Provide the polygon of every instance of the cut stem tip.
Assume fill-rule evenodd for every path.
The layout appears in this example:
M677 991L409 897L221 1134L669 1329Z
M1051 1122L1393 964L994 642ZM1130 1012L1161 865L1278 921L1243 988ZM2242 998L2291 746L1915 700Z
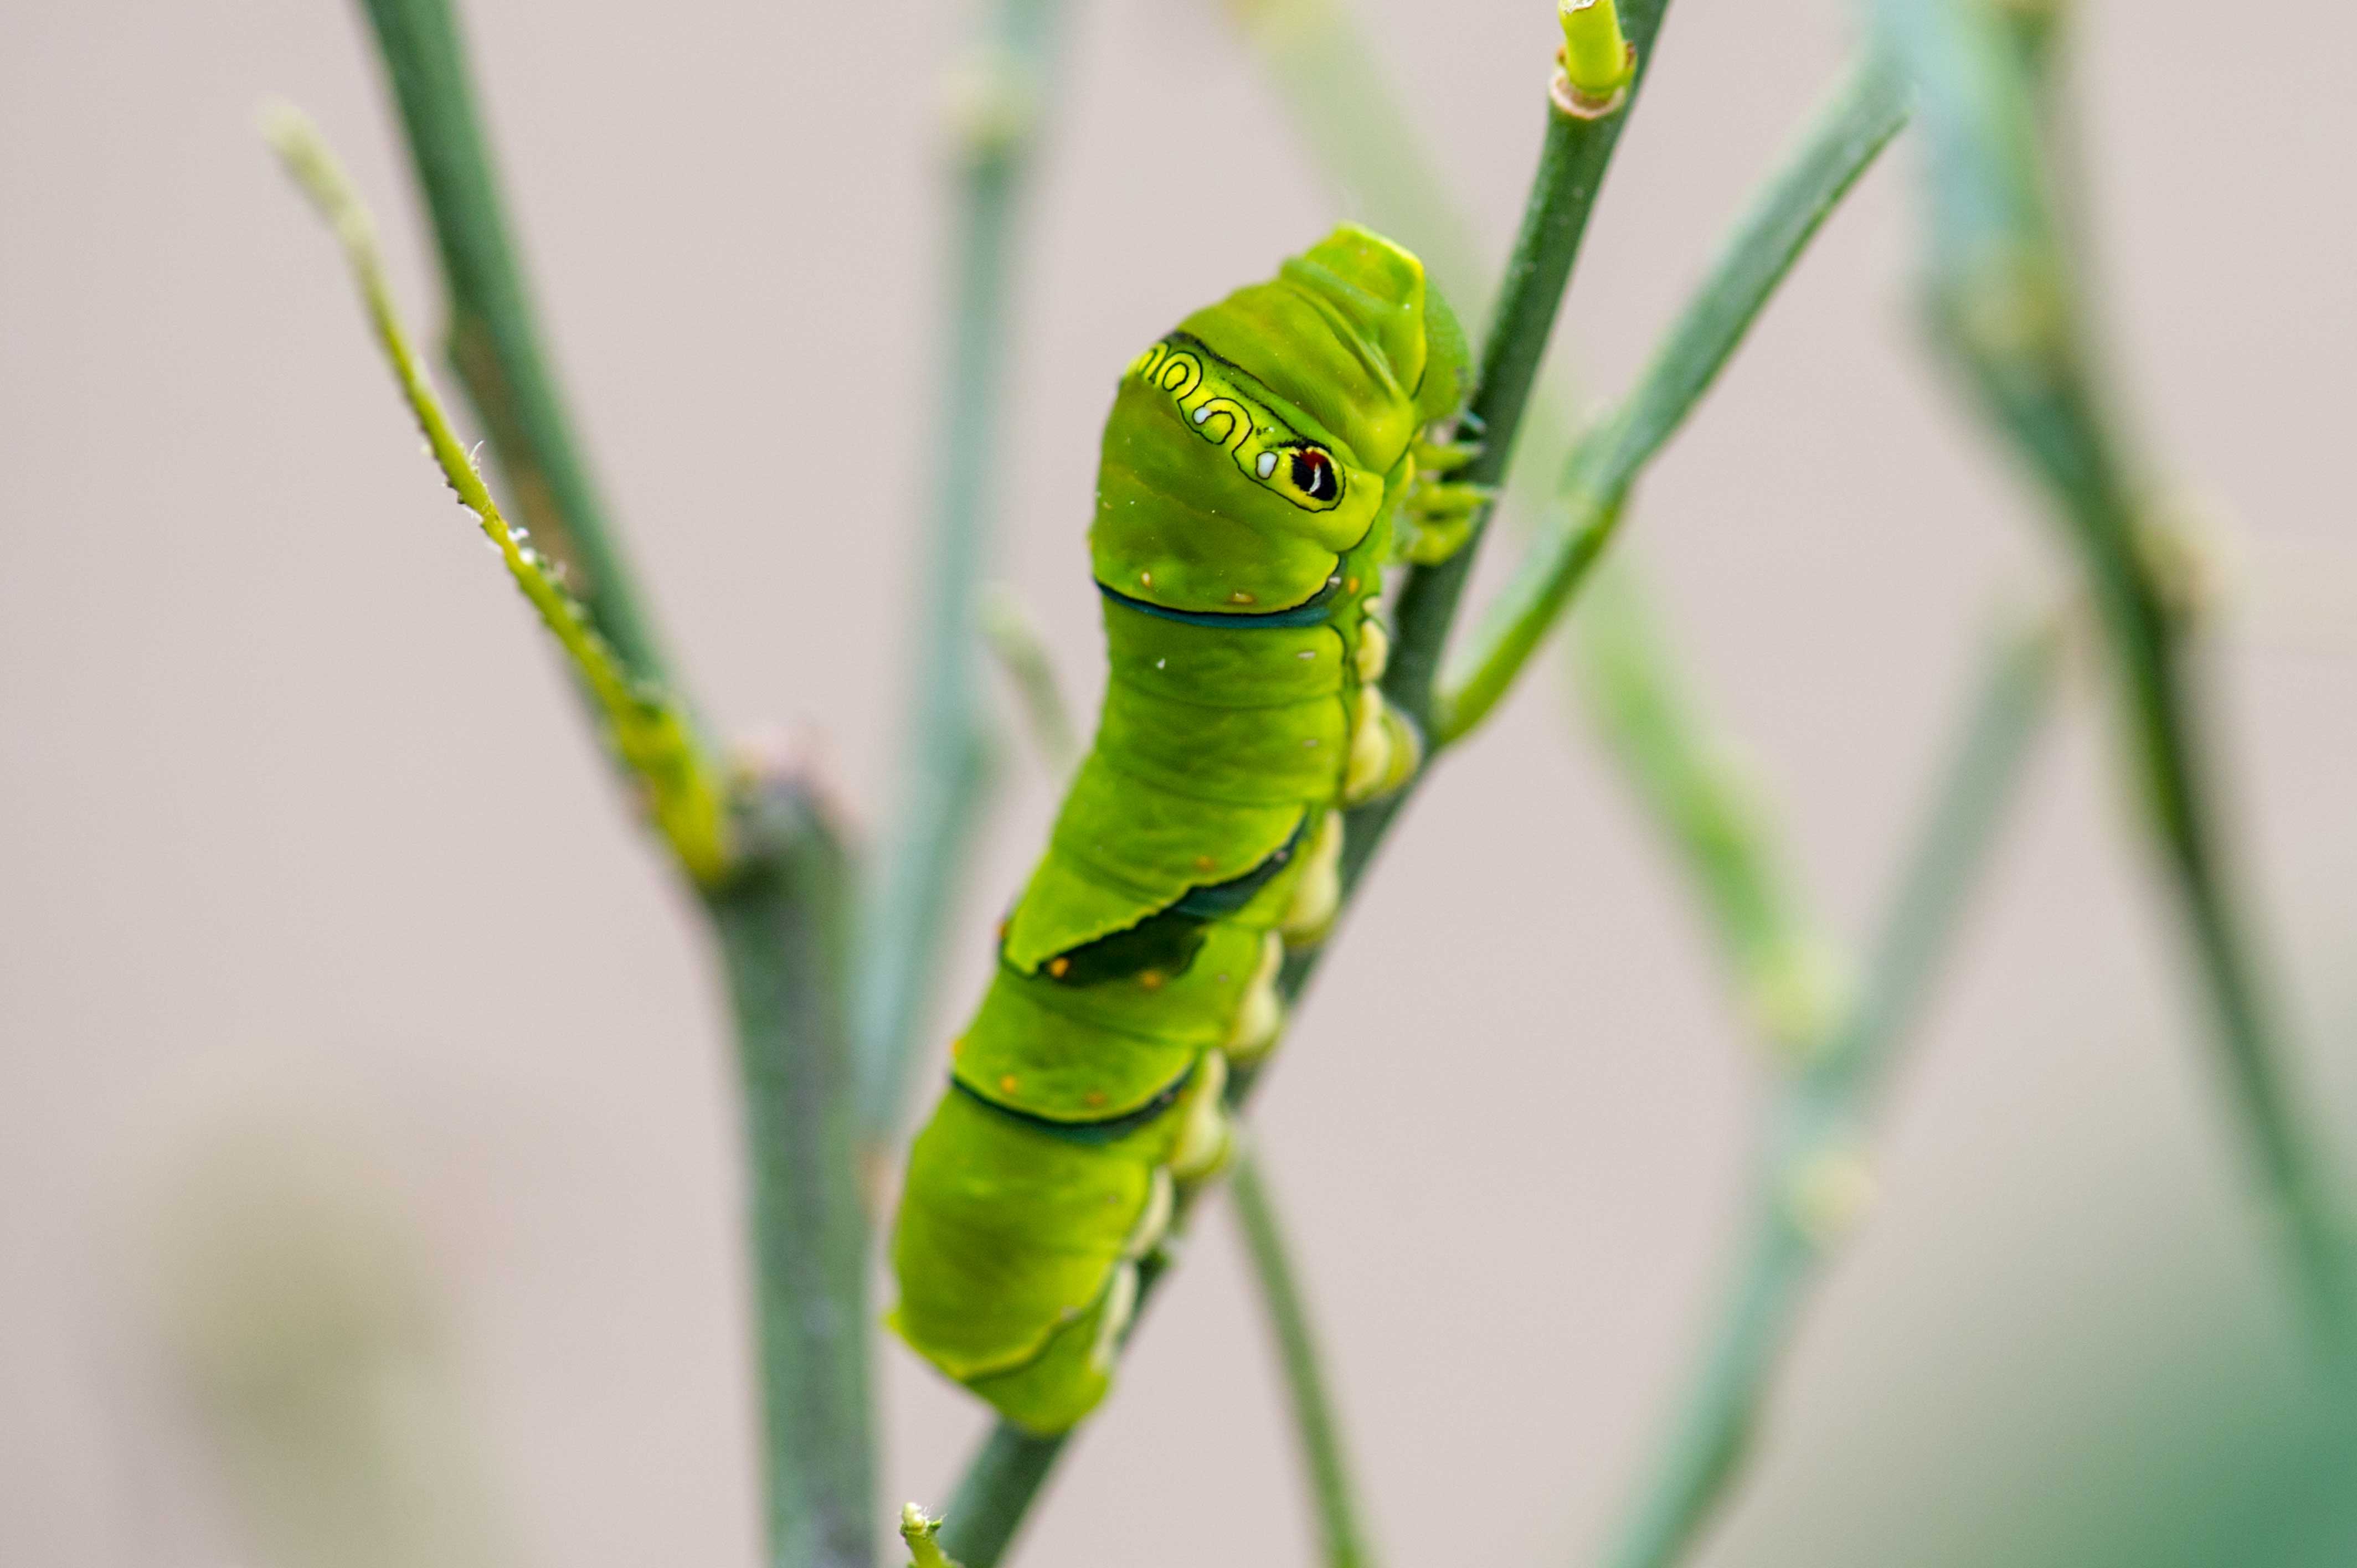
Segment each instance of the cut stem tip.
M1635 70L1637 55L1622 31L1615 0L1560 0L1559 17L1565 38L1552 94L1565 113L1586 118L1599 118L1620 108Z

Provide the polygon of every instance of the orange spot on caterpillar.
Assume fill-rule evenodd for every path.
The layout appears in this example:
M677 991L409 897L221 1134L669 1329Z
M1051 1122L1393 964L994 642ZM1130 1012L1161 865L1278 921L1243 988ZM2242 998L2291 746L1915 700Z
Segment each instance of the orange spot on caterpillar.
M1002 1092L1012 1093L1016 1090L1017 1084L1017 1078L1014 1075L1010 1074L1002 1077L998 1081L998 1086Z
M1049 972L1052 978L1060 979L1069 972L1071 963L1068 958L1060 956L1051 960L1048 965Z
M1355 575L1351 575L1346 578L1344 586L1346 594L1356 594L1359 590L1361 579Z
M1231 594L1229 602L1238 605L1250 605L1255 602L1254 596L1240 590Z
M1215 864L1212 858L1205 854L1195 857L1194 862L1195 868L1200 871L1209 871L1212 869Z
M1165 983L1165 977L1159 971L1148 969L1141 972L1138 978L1141 987L1149 992L1158 991Z
M1084 1104L1092 1108L1103 1105L1107 1097L1103 1090L1090 1090L1083 1095Z

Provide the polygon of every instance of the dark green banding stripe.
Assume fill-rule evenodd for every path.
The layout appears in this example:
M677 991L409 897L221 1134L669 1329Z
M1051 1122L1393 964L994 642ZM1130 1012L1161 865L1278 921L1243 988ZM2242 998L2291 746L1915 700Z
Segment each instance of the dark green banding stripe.
M1297 607L1262 613L1199 612L1172 609L1136 599L1098 582L1099 592L1117 605L1146 615L1187 624L1232 630L1270 629L1308 627L1326 621L1329 606L1341 591L1342 576L1338 567L1317 594Z
M1193 887L1170 908L1178 914L1207 919L1227 918L1244 908L1269 881L1284 869L1301 844L1309 822L1309 814L1305 811L1300 824L1281 848L1243 875L1220 884Z
M997 1115L1066 1143L1085 1146L1102 1146L1116 1143L1152 1122L1170 1109L1188 1088L1200 1066L1200 1060L1146 1104L1134 1111L1108 1120L1093 1122L1060 1122L1012 1108L987 1098L952 1074L949 1079L952 1089Z

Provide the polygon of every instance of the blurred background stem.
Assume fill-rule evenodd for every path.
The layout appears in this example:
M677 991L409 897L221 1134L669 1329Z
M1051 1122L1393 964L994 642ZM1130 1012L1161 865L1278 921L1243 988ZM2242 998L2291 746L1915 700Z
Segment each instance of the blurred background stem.
M2184 918L2213 1018L2223 1078L2311 1312L2325 1338L2345 1359L2352 1326L2349 1258L2335 1186L2309 1121L2225 855L2190 649L2194 608L2176 599L2163 565L2169 543L2150 516L2151 481L2131 475L2126 443L2098 368L2066 232L2055 211L2058 177L2039 108L2054 52L2043 26L2015 27L1995 7L1956 0L1876 0L1869 9L1879 37L1913 81L1927 145L1931 304L1935 337L2007 446L2044 490L2073 551L2115 666L2136 797Z
M1781 997L1758 1014L1770 1029L1781 1079L1761 1119L1747 1231L1738 1245L1725 1299L1674 1413L1665 1445L1635 1496L1607 1560L1612 1568L1663 1568L1684 1556L1739 1474L1810 1285L1873 1197L1865 1127L1900 1051L2050 704L2060 666L2060 635L2051 621L2013 630L1997 639L1893 896L1860 987L1843 992L1818 978L1847 971L1817 959L1825 940L1792 913L1794 900L1755 897L1764 869L1782 860L1761 812L1749 806L1747 781L1727 778L1727 750L1677 693L1675 674L1637 616L1589 616L1581 645L1588 665L1602 668L1601 731L1728 940L1728 959L1751 989ZM1798 962L1797 972L1776 978L1773 966Z
M885 839L857 975L854 1030L860 1061L860 1108L875 1161L888 1161L897 1143L909 1079L936 1000L944 935L964 882L990 786L990 743L982 703L983 644L976 596L988 561L1004 437L1005 379L1014 354L1011 295L1024 191L1037 144L1062 18L1062 0L1000 0L989 7L983 34L951 76L948 121L958 166L946 255L950 258L946 365L931 521L921 534L917 592L921 643L909 689L899 800Z

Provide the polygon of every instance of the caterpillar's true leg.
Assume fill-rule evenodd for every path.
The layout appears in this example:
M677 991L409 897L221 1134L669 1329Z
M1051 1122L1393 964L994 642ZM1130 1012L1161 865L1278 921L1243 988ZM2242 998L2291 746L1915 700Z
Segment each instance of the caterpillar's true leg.
M1458 481L1445 478L1464 468L1482 449L1479 440L1439 441L1419 438L1411 448L1414 468L1396 526L1396 553L1405 560L1420 564L1434 564L1453 555L1468 538L1474 517L1498 493L1495 487Z

